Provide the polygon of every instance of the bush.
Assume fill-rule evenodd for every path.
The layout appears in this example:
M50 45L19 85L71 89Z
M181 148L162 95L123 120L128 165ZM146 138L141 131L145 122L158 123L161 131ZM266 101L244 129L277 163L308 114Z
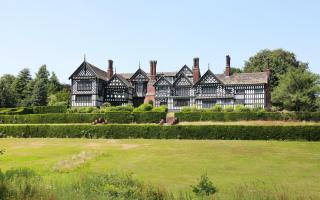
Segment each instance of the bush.
M184 107L182 107L181 110L181 112L191 112L192 110L192 108L188 106Z
M153 107L152 111L155 112L168 112L168 110L167 106L163 105L158 107Z
M249 112L252 110L250 108L243 105L236 105L235 111L242 112Z
M261 110L257 112L210 112L206 111L198 112L179 112L174 115L181 121L230 121L253 120L280 120L284 121L288 120L303 121L303 120L308 121L320 121L320 112L286 112L288 113L282 112L266 112L265 110Z
M135 111L151 111L153 109L153 105L148 103L146 104L142 104L138 107L133 110Z
M34 115L35 114L39 114L54 113L66 113L67 109L67 106L66 105L62 105L60 106L36 106L32 107Z
M17 108L0 108L0 115L2 114L6 115L10 115L25 114L32 114L33 112L32 108L28 107L19 107Z
M224 112L233 112L234 110L233 106L227 106L224 108Z
M133 121L137 123L159 123L160 120L166 118L166 112L161 112L155 111L157 112L152 111L146 112L134 111L133 114Z
M291 125L279 126L243 125L185 125L163 126L152 124L115 124L99 125L99 126L83 124L67 125L60 124L50 125L0 125L0 137L20 137L24 138L33 137L44 137L67 138L79 138L83 137L92 138L116 138L114 139L131 138L160 139L207 139L246 140L297 140L320 141L320 125Z
M221 105L215 104L217 105L214 105L211 109L211 111L216 112L221 112L223 110Z
M132 112L134 108L133 107L131 104L129 104L125 106L116 106L106 107L104 108L105 112L114 111L125 111Z
M207 175L208 174L205 174L201 175L199 182L196 186L190 186L193 188L193 192L198 196L208 196L212 195L217 192L217 190L215 186L213 185L212 181L210 181Z

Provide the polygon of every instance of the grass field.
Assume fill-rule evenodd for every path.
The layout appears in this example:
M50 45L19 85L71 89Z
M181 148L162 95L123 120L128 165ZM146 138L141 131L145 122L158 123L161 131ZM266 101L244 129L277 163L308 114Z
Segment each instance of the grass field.
M175 193L182 191L191 191L190 185L196 184L200 175L206 172L219 190L217 198L222 199L231 199L233 195L246 188L246 190L262 188L263 192L273 192L303 199L320 199L320 142L266 141L236 141L206 140L149 140L137 139L117 140L95 139L25 139L7 138L0 140L0 149L5 149L5 154L0 157L0 168L4 171L12 168L27 167L34 169L48 180L53 179L76 177L81 173L92 172L106 172L115 171L132 173L139 179L162 186Z

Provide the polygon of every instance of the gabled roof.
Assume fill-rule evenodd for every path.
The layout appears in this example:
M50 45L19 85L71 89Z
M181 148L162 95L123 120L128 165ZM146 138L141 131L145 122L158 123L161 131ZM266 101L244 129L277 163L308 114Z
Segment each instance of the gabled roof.
M114 74L108 82L109 83L116 78L117 78L124 84L128 87L132 87L131 88L133 87L130 82L125 79L122 75L115 73L117 74Z
M154 84L154 86L158 85L161 81L165 81L167 84L167 85L171 86L173 85L169 82L171 81L169 81L163 76L161 76Z
M172 76L172 77L176 76L176 72L157 72L157 76L159 77L163 76L167 77L168 76ZM135 73L118 73L121 75L126 79L130 79L134 74ZM146 73L146 74L149 78L150 73Z
M208 76L210 75L214 77L218 82L219 83L223 84L223 83L209 68L206 73L202 76L201 77L194 85L195 86L202 82L203 80L204 79Z
M181 72L184 73L184 72L182 71L187 70L193 75L193 71L186 65L182 66L182 68L175 74L177 75L181 73Z
M267 84L268 82L268 73L266 72L256 72L252 73L237 73L233 74L230 76L225 76L225 74L217 74L216 77L222 82L226 85L231 85L244 84L248 85L253 84Z
M82 63L69 78L70 79L77 73L81 70L84 69L88 69L92 71L95 75L98 78L104 80L108 80L106 74L106 72L102 70L97 67L96 67L85 60Z
M173 85L175 86L178 82L179 81L183 78L185 78L190 85L191 87L193 84L187 76L183 73L182 72L174 82Z
M145 78L149 80L148 74L144 72L140 67L130 78L130 80L133 80L137 75L142 74Z

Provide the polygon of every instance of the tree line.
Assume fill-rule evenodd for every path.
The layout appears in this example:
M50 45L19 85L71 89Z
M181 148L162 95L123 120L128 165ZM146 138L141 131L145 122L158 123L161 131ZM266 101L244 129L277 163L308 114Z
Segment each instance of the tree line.
M0 107L8 107L31 106L61 105L68 105L69 101L69 89L65 87L59 82L58 78L54 72L50 73L47 69L46 65L42 65L38 70L38 71L33 79L29 69L25 68L20 71L17 76L6 74L0 77Z
M271 100L274 108L278 110L301 111L313 111L320 110L320 80L319 75L311 72L306 62L299 61L294 53L281 49L270 50L264 49L248 59L245 63L243 68L231 67L231 73L239 73L262 72L268 69L271 71L270 78ZM30 70L26 68L20 71L16 77L12 75L7 74L0 77L0 107L31 106L60 105L67 105L69 102L69 90L65 88L60 84L56 74L52 71L51 76L45 65L39 68L34 79L30 74Z

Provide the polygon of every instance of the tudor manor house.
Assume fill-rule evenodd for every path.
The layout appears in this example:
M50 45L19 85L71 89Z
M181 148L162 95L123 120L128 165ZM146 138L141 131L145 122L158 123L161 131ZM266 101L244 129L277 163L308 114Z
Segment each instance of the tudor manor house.
M230 56L226 55L226 68L224 74L215 74L209 68L202 76L200 72L199 58L194 58L192 69L185 65L176 71L168 72L157 72L157 61L151 59L149 74L139 67L134 73L114 73L113 60L108 60L107 72L89 63L85 59L70 77L71 81L71 105L74 107L89 106L94 106L98 107L107 102L114 106L132 104L136 107L151 100L154 102L154 106L166 105L169 110L177 110L187 106L195 106L198 108L210 108L217 104L224 107L229 105L234 106L240 104L252 108L269 108L270 104L269 75L269 70L265 72L245 73L237 73L231 74Z

